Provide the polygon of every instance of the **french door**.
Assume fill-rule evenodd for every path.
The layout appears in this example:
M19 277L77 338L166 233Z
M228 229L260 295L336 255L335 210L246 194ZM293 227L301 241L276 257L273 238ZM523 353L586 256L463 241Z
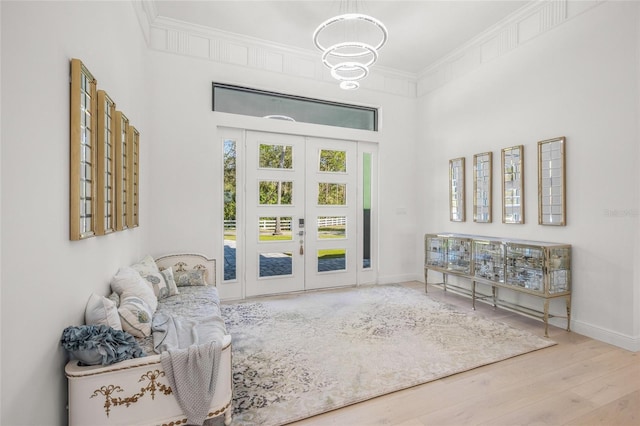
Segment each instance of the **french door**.
M357 143L307 137L306 190L305 214L309 224L306 229L305 284L306 289L314 289L356 284L357 258L357 170Z
M305 176L305 139L300 136L253 132L246 132L246 187L245 242L246 248L245 295L251 296L304 290L304 236L305 200L304 186Z
M237 227L237 235L225 236L225 253L224 271L225 283L238 283L245 297L351 285L371 281L375 274L371 262L371 244L372 228L369 222L371 192L371 144L331 139L245 130L234 132L234 139L225 137L225 155L232 153L233 161L224 163L227 171L238 172L237 178L225 178L225 191L231 190L235 195L225 194L225 200L233 200L234 221L225 211L225 235L229 226ZM359 145L365 152L359 153ZM235 183L229 188L229 182Z

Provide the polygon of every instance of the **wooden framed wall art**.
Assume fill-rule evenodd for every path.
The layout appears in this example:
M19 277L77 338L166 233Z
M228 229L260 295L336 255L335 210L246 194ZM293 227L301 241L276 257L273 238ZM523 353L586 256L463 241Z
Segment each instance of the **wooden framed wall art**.
M538 221L540 225L566 226L566 188L565 165L565 148L566 141L565 136L538 142Z
M117 110L114 100L103 90L98 90L96 80L80 59L71 59L70 66L70 240L79 240L139 226L139 154L140 133L130 122L125 114Z
M129 186L127 193L128 198L127 205L127 227L132 228L139 226L139 143L140 135L137 129L133 126L129 125L129 130L128 134L129 138L128 143L128 148L129 152L128 157L129 164L127 169L129 174L127 181Z
M114 199L115 194L114 163L115 127L114 123L115 109L115 104L111 98L102 90L98 90L98 118L97 171L97 188L96 192L97 206L95 214L96 218L96 235L104 235L113 232L115 229L114 218L115 220L114 210L115 206Z
M524 224L525 217L524 202L524 161L523 159L524 149L523 145L520 145L502 149L502 168L501 172L502 176L502 204L503 212L502 219L503 223L514 224Z
M94 195L94 187L97 174L96 166L97 153L96 149L97 141L97 82L90 72L79 59L71 59L70 119L70 240L79 240L95 236L95 217L96 199Z
M457 222L465 222L465 157L449 160L449 195L450 199L449 203L450 211L450 221Z
M129 127L129 119L120 111L115 111L115 174L115 225L117 231L127 229L128 225L127 214L128 189L129 183L128 173Z
M473 171L474 173L474 188L473 211L473 218L474 222L483 223L492 223L492 152L487 152L474 155Z

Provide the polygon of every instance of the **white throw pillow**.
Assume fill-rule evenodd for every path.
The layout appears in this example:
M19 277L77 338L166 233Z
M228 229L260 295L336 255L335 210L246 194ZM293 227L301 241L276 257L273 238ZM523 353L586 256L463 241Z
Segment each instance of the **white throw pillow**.
M191 269L193 270L177 271L174 274L175 282L178 287L195 286L207 286L207 276L206 278L207 271L204 269Z
M135 264L130 266L135 269L153 290L156 297L159 300L170 296L170 290L166 281L160 272L152 256L148 255Z
M169 295L171 296L179 294L179 291L176 284L174 276L172 267L167 268L161 271L160 272L165 280L169 289Z
M123 330L136 337L145 337L151 334L152 311L148 304L141 298L134 296L122 297L118 312L122 325Z
M119 308L120 301L120 297L117 292L112 291L110 295L107 298L114 302L117 308L118 306Z
M122 327L116 304L111 300L105 297L92 293L86 306L85 313L85 325L106 325L117 330L122 330Z
M121 302L119 306L122 306L123 300L128 297L134 296L144 300L151 309L151 313L155 312L158 302L154 292L136 270L130 267L124 267L119 269L118 273L111 279L111 286L112 290L120 295Z

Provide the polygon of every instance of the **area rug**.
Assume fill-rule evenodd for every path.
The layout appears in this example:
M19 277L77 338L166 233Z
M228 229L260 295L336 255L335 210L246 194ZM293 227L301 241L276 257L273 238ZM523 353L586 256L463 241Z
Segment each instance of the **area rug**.
M422 291L397 285L385 285L309 293L277 299L223 305L222 310L232 341L234 400L234 425L281 425L358 402L553 345L554 342L504 324L459 311L451 306L432 300Z

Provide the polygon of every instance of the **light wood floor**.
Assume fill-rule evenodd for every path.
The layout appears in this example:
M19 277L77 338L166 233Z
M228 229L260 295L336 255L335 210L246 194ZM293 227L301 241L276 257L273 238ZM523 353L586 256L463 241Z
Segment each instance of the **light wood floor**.
M334 425L339 426L382 425L415 426L466 425L640 425L640 354L631 352L558 328L550 326L549 337L559 344L551 347L367 401L297 422L294 426ZM540 335L544 334L542 322L479 303L475 313L525 329ZM461 309L470 309L470 299L429 286L429 296L457 306ZM406 286L424 286L419 283L407 283Z

